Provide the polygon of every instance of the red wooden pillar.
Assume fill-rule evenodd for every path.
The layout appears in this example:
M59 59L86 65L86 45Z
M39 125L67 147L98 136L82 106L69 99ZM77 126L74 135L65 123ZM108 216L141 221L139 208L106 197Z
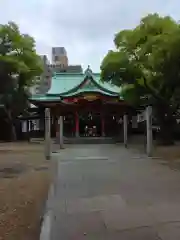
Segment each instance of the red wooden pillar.
M104 137L105 135L105 125L104 116L105 115L101 114L101 136Z
M77 110L75 113L75 137L79 137L79 116Z

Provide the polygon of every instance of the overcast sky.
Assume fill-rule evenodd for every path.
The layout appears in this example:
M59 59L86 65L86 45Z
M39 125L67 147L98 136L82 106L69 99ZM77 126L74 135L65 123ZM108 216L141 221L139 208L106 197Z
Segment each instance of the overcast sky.
M137 24L141 17L151 12L158 12L162 14L167 14L178 20L180 19L179 13L180 5L180 0L147 0L149 1L140 0L63 0L0 0L0 7L1 11L0 18L0 23L6 23L9 21L14 21L19 25L22 32L32 35L36 41L38 54L47 54L51 60L51 46L63 46L67 49L70 64L81 64L85 69L89 64L93 71L99 71L99 67L102 60L108 50L113 48L113 38L115 33L124 28L131 28Z

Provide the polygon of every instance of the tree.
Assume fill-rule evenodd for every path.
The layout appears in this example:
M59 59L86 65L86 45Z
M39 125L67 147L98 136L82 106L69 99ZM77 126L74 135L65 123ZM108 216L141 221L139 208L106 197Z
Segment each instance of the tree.
M150 104L153 105L154 113L160 127L160 137L164 144L168 144L173 143L173 133L176 122L174 115L176 115L179 108L180 78L180 50L179 46L180 40L180 25L171 18L169 17L162 17L157 14L151 14L143 18L142 18L138 26L130 30L124 30L115 35L114 43L116 47L116 51L110 51L104 59L101 66L101 76L103 81L108 81L121 87L124 99L137 106Z
M40 56L37 55L35 48L35 42L33 38L26 34L21 34L19 28L14 22L10 22L4 25L0 25L0 103L4 105L4 108L7 114L7 120L11 129L11 138L14 139L15 135L14 121L18 115L26 109L28 105L29 87L34 84L37 78L42 72L42 62Z

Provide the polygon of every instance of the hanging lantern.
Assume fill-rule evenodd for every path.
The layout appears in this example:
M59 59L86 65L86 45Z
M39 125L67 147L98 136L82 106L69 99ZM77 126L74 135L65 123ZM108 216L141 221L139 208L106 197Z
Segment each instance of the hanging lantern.
M120 124L122 124L123 123L123 119L121 117L118 122Z

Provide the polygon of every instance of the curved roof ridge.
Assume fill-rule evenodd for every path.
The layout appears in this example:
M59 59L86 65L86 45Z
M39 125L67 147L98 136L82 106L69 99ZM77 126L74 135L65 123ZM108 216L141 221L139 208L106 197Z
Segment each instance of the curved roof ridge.
M99 86L99 87L105 91L109 92L115 94L113 93L119 94L120 92L120 88L113 84L105 82L101 82L100 78L99 79L93 78L93 79ZM98 76L99 78L101 74L99 73L93 73L93 75L96 75L93 77L97 77Z
M83 75L85 74L81 72L77 73L79 72L54 72L53 76L55 77L57 75Z
M91 86L89 87L89 91L90 90L94 91L94 87L98 89L95 90L102 92L115 95L119 95L120 93L120 89L112 84L106 83L101 82L100 77L100 73L94 73L90 70L89 70L84 73L55 73L53 77L52 76L51 86L49 90L46 94L47 95L52 95L61 96L73 94L81 89L81 91L86 90L82 88L87 88L86 83L88 79L94 86L91 90Z

